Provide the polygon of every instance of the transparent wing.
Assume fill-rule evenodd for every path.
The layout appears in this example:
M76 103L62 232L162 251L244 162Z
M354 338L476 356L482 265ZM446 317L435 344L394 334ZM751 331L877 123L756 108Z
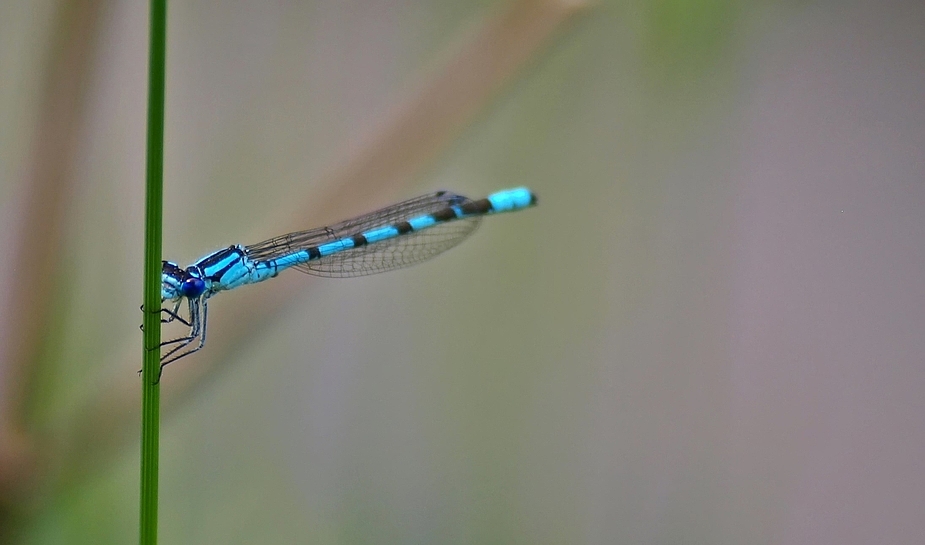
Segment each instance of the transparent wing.
M477 228L481 218L476 216L441 223L431 227L353 249L342 251L296 266L298 270L313 275L331 277L347 277L367 275L400 268L424 261L457 245ZM387 226L437 212L451 206L460 205L471 201L467 198L450 192L440 191L412 199L333 225L285 235L246 247L245 251L250 259L260 261L278 258L297 251L361 234L376 228Z

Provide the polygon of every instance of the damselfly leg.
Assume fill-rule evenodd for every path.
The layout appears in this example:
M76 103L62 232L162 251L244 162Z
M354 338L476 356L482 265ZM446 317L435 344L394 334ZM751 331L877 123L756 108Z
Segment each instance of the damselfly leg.
M174 361L199 350L204 346L206 337L207 301L203 298L189 299L189 310L190 318L188 323L178 317L181 321L190 327L189 335L161 343L161 347L177 344L161 356L161 368ZM189 348L190 344L194 343L198 338L198 343L195 347Z
M170 323L176 320L185 325L191 328L191 323L183 318L179 313L179 308L181 304L181 301L177 301L172 310L170 309L162 308L158 311L162 314L166 314L168 318L161 317L161 323Z
M190 328L191 323L181 316L178 311L182 301L178 301L174 306L173 309L161 308L153 312L163 315L159 319L161 324L171 323L176 320ZM140 324L139 329L144 332L144 324ZM144 312L144 305L141 305L140 309ZM166 318L162 317L165 313L168 317ZM163 342L160 346L164 346Z

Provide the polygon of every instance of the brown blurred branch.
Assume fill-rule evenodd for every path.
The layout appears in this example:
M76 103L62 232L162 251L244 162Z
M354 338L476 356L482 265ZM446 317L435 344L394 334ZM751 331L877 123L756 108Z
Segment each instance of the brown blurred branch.
M344 162L327 176L323 184L327 189L323 195L312 194L300 205L273 215L292 218L268 230L265 226L255 238L271 233L293 231L306 228L303 218L319 216L321 212L344 215L357 212L375 203L412 181L435 160L514 77L587 5L583 2L560 0L520 0L509 5L505 11L489 16L469 41L448 57L449 61L406 100L392 110L378 132L364 144L357 146ZM260 290L242 290L234 305L210 316L208 349L193 358L168 369L163 378L164 407L175 406L186 398L227 360L226 355L254 332L254 324L265 322L268 316L282 308L296 290L306 289L306 278L294 275L283 275ZM137 341L120 353L128 372L120 375L118 384L107 390L113 394L103 399L94 399L78 417L79 427L69 425L68 459L94 465L104 449L122 445L138 418L139 387L134 371L138 363ZM73 477L88 468L73 467Z
M106 3L102 0L70 0L60 2L52 29L41 96L38 102L37 128L20 185L16 246L7 258L20 265L3 279L8 304L0 316L0 384L4 388L0 401L0 503L5 508L34 484L36 460L32 458L36 452L26 423L30 394L34 389L36 365L43 341L43 332L48 323L55 273L58 269L64 219L74 180L72 169L85 114L96 43Z

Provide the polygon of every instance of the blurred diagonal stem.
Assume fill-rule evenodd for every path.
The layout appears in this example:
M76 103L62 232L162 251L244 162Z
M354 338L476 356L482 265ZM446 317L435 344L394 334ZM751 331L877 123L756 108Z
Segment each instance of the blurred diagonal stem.
M157 541L159 431L160 393L159 387L160 369L160 314L154 311L161 306L160 294L162 239L162 217L165 79L165 63L167 11L167 0L151 0L150 7L149 79L147 133L144 293L144 333L142 391L141 482L140 493L140 544L155 545Z
M588 6L581 0L518 0L489 15L462 43L454 42L450 53L437 56L448 60L387 113L378 131L354 146L347 155L322 181L325 192L308 194L302 202L271 214L271 218L290 218L286 221L267 221L253 238L305 228L304 219L308 217L347 215L379 202L415 180L494 100L536 56ZM246 341L254 331L298 292L312 284L299 275L284 275L258 290L244 290L234 307L210 317L210 348L164 376L166 408L188 398L205 379L213 375L238 343ZM58 428L68 436L63 454L69 462L62 480L80 479L85 472L106 461L105 453L121 448L127 437L116 430L127 431L134 420L133 407L137 407L137 385L127 376L120 376L114 386L102 390L109 394L90 399L82 412ZM133 361L134 349L116 355L123 361ZM99 433L100 424L108 427L107 434Z
M36 437L41 424L42 395L54 370L43 356L61 264L68 206L72 200L75 181L74 164L81 144L98 38L110 2L106 0L61 0L56 2L46 51L38 68L35 128L14 194L13 218L4 218L4 227L10 229L15 246L5 258L9 262L28 265L13 267L0 280L3 303L0 307L0 542L6 542L33 510L35 493L48 471L49 460L58 456L58 449L48 444L47 437Z

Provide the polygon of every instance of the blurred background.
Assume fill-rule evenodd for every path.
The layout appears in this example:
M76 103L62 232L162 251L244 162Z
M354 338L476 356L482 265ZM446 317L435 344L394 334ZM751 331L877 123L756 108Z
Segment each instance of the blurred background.
M293 273L213 299L206 349L166 369L163 383L159 532L163 543L680 543L689 544L920 543L925 531L925 213L925 6L922 2L681 0L458 2L420 1L175 3L169 5L164 257L185 264L214 249L329 223L441 187L478 198L500 188L528 185L540 196L539 208L487 220L465 244L421 266L373 277L330 281ZM148 3L111 0L40 0L0 4L0 508L0 539L19 544L131 543L137 540L140 344Z

